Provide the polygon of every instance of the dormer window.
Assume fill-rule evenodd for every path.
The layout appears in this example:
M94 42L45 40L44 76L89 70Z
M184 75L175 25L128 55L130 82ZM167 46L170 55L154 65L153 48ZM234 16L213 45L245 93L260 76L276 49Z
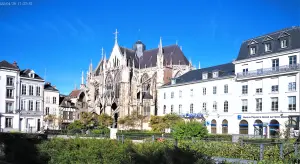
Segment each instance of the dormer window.
M282 48L286 48L287 46L287 39L283 39L280 41L281 47Z
M271 43L265 43L265 52L270 52L271 50Z
M171 79L171 83L172 85L176 84L176 79L174 78Z
M208 73L202 73L202 79L207 79L208 77Z
M29 77L32 78L34 78L34 73L29 73Z
M251 47L250 48L250 55L255 55L256 53L256 48L257 47L253 46Z
M217 78L219 74L219 72L218 71L214 71L213 74L213 78Z

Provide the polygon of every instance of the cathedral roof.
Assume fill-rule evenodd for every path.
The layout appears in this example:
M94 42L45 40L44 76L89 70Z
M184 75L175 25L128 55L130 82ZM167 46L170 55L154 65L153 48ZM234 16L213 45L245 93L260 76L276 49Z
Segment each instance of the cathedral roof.
M79 96L81 92L81 90L73 90L69 95L70 98L75 98Z
M126 49L127 60L128 59L134 59L136 69L137 68L139 68L139 64L140 64L140 68L144 68L155 67L157 62L157 58L158 48L147 50L146 49L143 53L143 56L140 58L137 57L134 50L125 48L120 46L121 53L124 54L124 50ZM182 51L179 47L178 45L170 45L168 46L164 46L163 49L164 59L164 63L168 63L169 64L172 60L172 64L177 65L189 65L189 62Z

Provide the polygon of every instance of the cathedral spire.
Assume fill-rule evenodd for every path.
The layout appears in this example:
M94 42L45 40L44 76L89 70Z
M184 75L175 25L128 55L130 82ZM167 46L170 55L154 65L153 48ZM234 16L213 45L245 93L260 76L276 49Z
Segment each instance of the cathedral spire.
M89 68L89 72L92 73L93 69L92 62L92 58L91 61Z
M199 60L199 64L198 69L201 69L200 62Z
M124 48L124 54L123 55L124 59L123 63L124 61L123 65L126 66L127 66L127 59L126 48Z
M81 84L82 86L84 83L84 71L82 71Z
M162 41L162 37L160 37L159 50L158 54L159 52L159 54L163 54Z
M118 33L117 28L114 34L115 34L115 44L118 44L117 39L118 39L118 35L119 31Z
M104 57L104 48L102 47L101 51L102 59L101 57L102 61Z

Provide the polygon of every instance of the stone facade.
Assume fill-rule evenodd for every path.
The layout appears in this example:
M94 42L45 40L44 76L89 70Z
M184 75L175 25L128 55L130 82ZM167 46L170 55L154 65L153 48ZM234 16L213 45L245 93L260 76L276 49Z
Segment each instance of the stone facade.
M92 64L90 64L86 79L86 84L84 84L83 75L82 76L82 84L80 90L84 93L88 107L88 112L94 112L98 114L105 113L111 115L114 119L113 129L119 127L117 123L118 119L130 114L133 110L146 116L146 120L143 129L148 129L147 121L150 117L150 115L157 115L157 88L167 83L169 83L171 78L179 76L193 69L190 61L188 61L181 50L178 45L162 46L162 40L160 39L158 48L147 50L145 45L140 41L138 41L134 44L132 49L124 48L118 44L116 35L115 43L109 58L107 59L103 49L102 50L102 59L94 70Z

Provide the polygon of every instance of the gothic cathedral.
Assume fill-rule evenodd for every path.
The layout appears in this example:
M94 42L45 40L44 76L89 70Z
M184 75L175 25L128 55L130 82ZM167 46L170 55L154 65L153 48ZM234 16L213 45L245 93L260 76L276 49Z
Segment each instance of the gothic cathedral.
M81 89L86 95L87 106L89 112L94 112L98 114L106 113L114 118L113 128L118 128L118 119L130 114L133 110L147 117L146 118L145 124L147 124L151 115L157 115L157 88L165 84L170 82L171 78L177 77L192 69L191 61L189 62L180 48L177 44L166 46L162 46L162 41L161 37L157 48L147 50L145 44L139 40L133 45L132 49L130 49L120 46L117 40L117 30L115 36L115 43L109 58L107 59L102 47L102 59L94 70L91 63L87 73L86 84L81 85ZM144 129L148 129L148 125L144 125Z

